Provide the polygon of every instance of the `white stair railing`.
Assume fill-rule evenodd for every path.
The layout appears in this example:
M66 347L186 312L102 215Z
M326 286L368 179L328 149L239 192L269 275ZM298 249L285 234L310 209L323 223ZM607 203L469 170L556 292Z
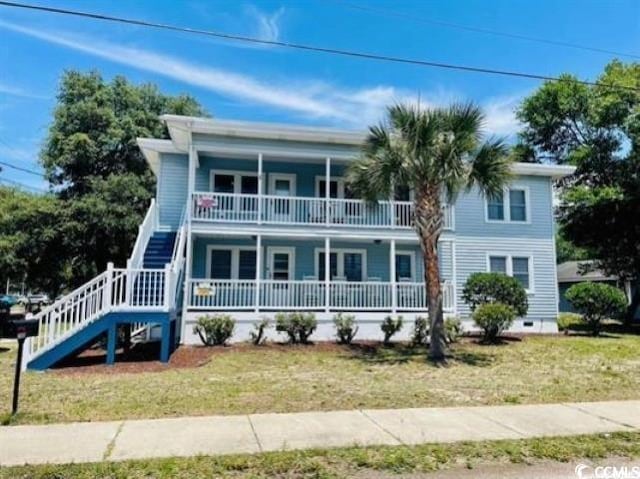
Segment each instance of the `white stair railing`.
M145 251L150 238L152 237L154 232L157 231L159 224L159 211L155 199L152 199L148 210L143 221L139 226L137 238L130 257L127 262L127 268L138 268L142 266Z
M115 268L109 263L107 270L39 312L32 318L38 321L38 335L30 340L25 364L55 346L109 312L168 312L173 306L171 302L175 296L170 292L176 290L175 277L168 264L165 269Z

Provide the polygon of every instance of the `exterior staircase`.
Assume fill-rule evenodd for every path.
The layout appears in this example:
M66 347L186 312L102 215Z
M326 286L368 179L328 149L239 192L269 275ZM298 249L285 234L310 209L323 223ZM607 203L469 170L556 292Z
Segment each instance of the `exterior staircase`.
M185 246L185 226L181 226L177 232L159 232L157 223L158 211L153 201L140 228L137 241L126 268L116 268L110 263L107 270L42 310L34 317L38 322L38 335L28 340L23 366L30 369L43 370L51 367L61 360L90 346L102 335L107 334L107 363L114 363L118 325L129 324L132 331L150 330L154 325L161 328L161 361L167 361L175 342L176 319L181 300Z
M164 268L166 264L171 263L177 232L154 232L150 238L145 249L143 260L143 267L146 269Z

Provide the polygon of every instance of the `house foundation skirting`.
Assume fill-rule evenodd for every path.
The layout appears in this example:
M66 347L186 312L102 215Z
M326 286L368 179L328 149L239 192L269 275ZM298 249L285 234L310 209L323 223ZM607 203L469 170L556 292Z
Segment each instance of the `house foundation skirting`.
M236 322L234 334L230 342L241 342L250 340L250 334L256 324L263 316L272 319L272 324L267 333L267 340L282 341L286 340L286 336L275 331L275 324L274 317L277 312L264 312L256 313L252 311L230 311L226 313L232 316ZM379 326L389 312L346 312L343 314L354 314L359 329L355 340L382 340L383 336ZM513 333L525 333L534 334L557 333L557 326L555 320L527 319L525 320L516 320L509 331ZM330 341L335 340L335 331L333 320L336 312L322 312L313 312L318 322L318 328L311 337L311 341ZM182 344L193 345L201 344L199 337L193 331L193 327L201 316L225 313L221 311L197 311L189 310L185 317L184 337L180 339ZM402 329L393 339L397 341L405 341L411 339L414 323L417 316L426 316L428 312L397 312L404 318L404 325ZM465 331L473 331L477 330L471 320L462 317L462 324ZM445 313L445 317L455 316L450 313Z

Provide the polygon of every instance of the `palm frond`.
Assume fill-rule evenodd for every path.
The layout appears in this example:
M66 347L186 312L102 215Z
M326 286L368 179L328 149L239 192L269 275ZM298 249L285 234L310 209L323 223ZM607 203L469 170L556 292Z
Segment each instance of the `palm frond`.
M492 139L482 145L471 159L469 167L469 174L468 189L475 185L479 188L481 192L487 196L495 195L500 193L505 185L508 184L512 177L512 173L511 169L512 161L508 155L508 148L503 139Z

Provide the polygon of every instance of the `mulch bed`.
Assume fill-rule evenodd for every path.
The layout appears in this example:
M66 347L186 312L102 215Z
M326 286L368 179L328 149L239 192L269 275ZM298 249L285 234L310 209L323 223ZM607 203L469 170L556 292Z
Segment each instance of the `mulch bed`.
M141 343L135 344L127 354L122 350L118 350L115 364L110 366L105 364L107 351L96 347L86 350L75 357L68 358L51 370L57 374L73 375L78 374L130 374L165 371L169 369L196 368L209 363L216 355L242 353L254 351L268 351L286 353L308 350L331 353L340 352L361 355L375 355L383 346L380 341L356 341L351 345L340 345L333 341L319 341L305 345L293 345L283 342L268 342L259 346L248 343L234 343L223 347L181 346L172 354L169 363L165 364L158 360L160 348L159 342ZM407 353L423 354L422 348L413 348L409 343L396 342L385 348L396 348ZM502 345L523 340L528 336L536 336L531 334L512 334L503 337ZM478 344L478 337L466 336L460 339L461 343Z

